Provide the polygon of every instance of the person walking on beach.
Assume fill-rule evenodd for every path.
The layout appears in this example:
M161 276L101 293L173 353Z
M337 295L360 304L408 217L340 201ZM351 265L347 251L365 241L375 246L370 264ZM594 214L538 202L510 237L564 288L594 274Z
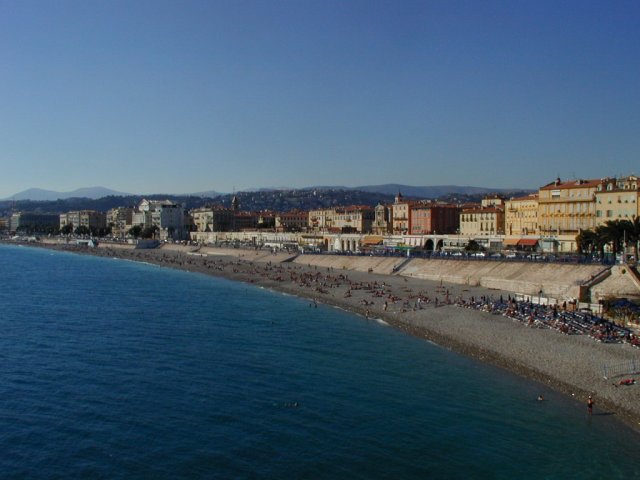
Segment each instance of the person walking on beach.
M588 412L589 415L592 415L594 402L591 394L590 396L589 394L587 402Z

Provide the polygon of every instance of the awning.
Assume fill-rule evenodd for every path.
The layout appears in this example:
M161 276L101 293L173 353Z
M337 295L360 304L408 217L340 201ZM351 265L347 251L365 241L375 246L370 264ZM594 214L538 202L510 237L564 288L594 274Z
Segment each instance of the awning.
M506 239L504 240L503 241L503 245L506 246L517 246L520 239Z
M538 239L520 239L518 242L518 246L523 246L532 247L537 246L538 242Z
M369 245L379 245L383 243L384 239L384 237L380 236L365 236L362 242L362 246Z

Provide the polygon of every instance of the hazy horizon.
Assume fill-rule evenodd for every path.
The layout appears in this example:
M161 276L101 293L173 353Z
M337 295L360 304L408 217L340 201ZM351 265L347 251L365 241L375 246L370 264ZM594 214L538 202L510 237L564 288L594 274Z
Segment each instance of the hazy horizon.
M154 2L87 2L64 0L55 3L28 1L0 3L0 59L5 67L0 79L0 157L4 168L0 177L0 199L34 187L62 192L97 184L122 192L168 192L239 191L279 185L295 188L323 185L361 186L393 183L413 185L468 185L492 188L535 189L557 178L599 178L633 173L640 146L640 4L633 2L541 2L408 1Z

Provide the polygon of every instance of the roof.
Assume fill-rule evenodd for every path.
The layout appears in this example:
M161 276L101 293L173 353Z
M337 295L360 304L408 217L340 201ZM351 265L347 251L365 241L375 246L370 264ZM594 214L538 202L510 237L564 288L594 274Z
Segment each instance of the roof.
M517 197L513 197L508 200L509 201L527 201L538 200L539 194L537 193L533 193L528 195Z
M557 180L546 185L540 188L540 190L556 190L560 189L583 188L594 188L598 185L604 183L607 179L590 179L588 180L578 179L562 182L559 178Z
M490 207L478 207L466 209L462 210L462 213L501 213L505 211L501 208L500 208L492 206Z

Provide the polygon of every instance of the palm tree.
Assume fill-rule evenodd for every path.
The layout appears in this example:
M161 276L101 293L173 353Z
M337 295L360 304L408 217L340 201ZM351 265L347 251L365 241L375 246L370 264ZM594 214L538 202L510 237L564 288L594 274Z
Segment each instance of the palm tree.
M634 255L635 261L638 262L638 244L640 241L640 217L634 215L633 220L629 221L630 226L627 232L627 237L628 241L633 243Z
M582 230L576 237L576 242L577 248L579 253L584 254L590 254L594 253L597 249L598 239L596 233L592 230Z
M604 224L596 227L595 231L603 253L605 245L610 244L614 256L618 253L621 241L624 235L621 227L619 221L608 221Z

